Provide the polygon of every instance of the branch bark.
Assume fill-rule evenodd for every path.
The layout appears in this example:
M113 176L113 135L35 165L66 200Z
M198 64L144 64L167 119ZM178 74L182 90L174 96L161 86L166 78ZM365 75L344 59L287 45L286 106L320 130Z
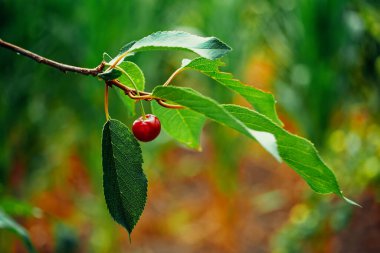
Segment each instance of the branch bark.
M83 75L89 75L96 76L101 73L106 63L102 61L97 67L93 68L85 68L69 65L54 61L22 48L10 43L0 39L0 46L32 59L39 63L44 64L65 72L72 72L79 73ZM107 86L115 86L124 91L126 95L133 99L138 100L156 100L161 106L174 109L181 109L185 107L178 105L174 105L165 103L165 101L151 96L152 94L147 92L134 90L124 85L116 80L106 82ZM167 84L171 80L178 71L176 71L168 81Z
M101 73L104 67L104 62L101 62L97 67L93 68L84 68L65 64L61 63L51 60L32 52L0 39L0 46L8 49L32 59L39 63L41 63L52 67L62 71L66 73L67 72L72 72L79 73L83 75L87 75L96 76L100 73Z

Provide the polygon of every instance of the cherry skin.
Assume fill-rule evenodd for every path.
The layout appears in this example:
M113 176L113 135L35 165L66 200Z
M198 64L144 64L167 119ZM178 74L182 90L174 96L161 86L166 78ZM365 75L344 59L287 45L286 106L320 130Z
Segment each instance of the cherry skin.
M132 131L135 137L139 140L143 142L148 142L154 140L159 134L161 129L161 125L159 120L156 116L151 114L147 114L145 120L142 115L141 117L140 117L134 121L132 127Z

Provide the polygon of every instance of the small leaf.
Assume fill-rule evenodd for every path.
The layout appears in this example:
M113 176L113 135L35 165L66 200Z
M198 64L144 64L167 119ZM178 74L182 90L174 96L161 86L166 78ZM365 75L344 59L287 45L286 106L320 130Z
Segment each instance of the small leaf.
M122 69L125 73L124 73L120 70L116 69L112 69L108 71L102 73L98 75L100 77L105 80L112 80L117 78L121 83L127 86L132 89L136 89L131 80L134 82L138 90L144 90L145 84L145 78L143 73L141 69L135 63L128 61L123 61L118 67ZM135 101L130 98L125 94L123 90L117 88L114 89L116 93L119 98L125 106L127 110L128 116L133 116L135 113ZM126 72L128 75L126 77Z
M129 76L129 79L123 72L122 74L118 79L121 83L127 86L132 89L136 89L135 88L131 80L132 79L139 91L140 90L144 90L145 84L145 78L143 73L141 69L135 63L128 61L123 61L118 67L122 68ZM135 100L132 99L125 95L124 91L120 89L115 89L119 98L120 98L127 109L129 117L135 115Z
M104 194L109 212L116 222L125 227L130 234L138 221L144 209L147 195L147 180L142 169L142 165L143 161L141 153L141 149L139 144L130 131L124 124L116 120L112 119L107 121L103 128L102 149L103 179Z
M158 50L169 49L190 51L208 59L216 59L221 57L230 51L232 49L230 47L218 39L214 37L202 37L185 32L179 31L162 31L154 33L135 42L132 42L126 45L121 49L119 54L109 63L112 64L118 59L120 55L127 51L131 53L152 50Z
M116 69L110 69L110 70L103 72L99 74L98 73L98 77L104 79L102 80L108 81L116 79L122 75L122 72Z
M169 87L158 86L153 91L153 95L156 97L165 99L176 103L204 115L209 118L234 129L256 140L270 153L278 160L281 161L280 155L279 155L275 138L272 134L265 132L265 130L259 131L249 128L239 120L232 115L215 101L201 94L190 88L167 86Z
M276 123L281 126L283 125L279 119L275 107L275 103L276 103L272 94L265 92L251 86L246 85L234 78L232 74L220 71L219 67L224 65L220 60L211 60L203 58L198 58L193 60L184 59L182 63L182 68L188 68L196 70L212 78L224 86L236 92L245 98L258 112L267 116Z
M7 214L0 210L0 228L6 229L16 234L22 239L24 244L30 253L35 253L37 252L33 246L28 233L24 228L17 223L10 217Z
M121 68L126 72L136 85L138 90L144 90L145 86L145 79L144 75L142 71L137 64L134 63L129 61L124 61L117 66ZM123 73L118 79L121 83L127 86L132 89L135 89L134 85L133 85L131 80Z
M162 126L165 131L171 136L178 141L184 144L188 147L194 149L201 150L200 143L199 144L201 132L206 118L203 115L191 110L187 109L170 109L160 106L155 100L152 104L152 108L153 112L160 120Z

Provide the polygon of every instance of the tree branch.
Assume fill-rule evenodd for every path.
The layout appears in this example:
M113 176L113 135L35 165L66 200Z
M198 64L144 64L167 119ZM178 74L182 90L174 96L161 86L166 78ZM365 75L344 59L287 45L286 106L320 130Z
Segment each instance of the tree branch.
M7 42L1 39L0 40L0 46L3 47L30 58L38 62L52 67L62 71L65 72L72 72L79 73L83 75L89 75L96 76L100 73L101 73L104 67L104 62L103 62L95 68L89 69L91 68L83 68L75 66L65 64L54 61L46 58L34 53L22 48L15 45Z
M30 58L38 62L52 67L65 72L72 72L79 73L83 75L89 75L96 76L101 73L106 63L102 61L97 67L91 69L78 67L57 62L41 56L32 52L0 39L0 46L3 47ZM170 104L159 98L152 97L152 93L141 91L136 90L128 87L116 80L112 80L110 81L106 81L107 86L115 86L124 91L126 95L135 100L155 100L162 106L167 108L176 109L180 109L184 108L183 106ZM166 84L167 85L170 81L180 70L177 70L169 79Z

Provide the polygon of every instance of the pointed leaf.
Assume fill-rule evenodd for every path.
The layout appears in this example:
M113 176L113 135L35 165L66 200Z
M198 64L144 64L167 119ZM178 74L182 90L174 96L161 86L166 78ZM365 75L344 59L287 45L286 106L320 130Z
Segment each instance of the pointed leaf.
M106 62L113 60L112 59L112 58L108 53L104 52L103 55L103 61Z
M152 104L152 108L153 112L160 120L162 126L165 131L171 136L178 141L193 149L201 150L200 143L199 144L201 132L206 118L203 115L191 110L187 109L171 109L160 106L155 100Z
M276 138L279 152L282 159L304 179L314 191L324 194L333 193L342 196L341 192L336 179L333 173L322 160L314 146L310 141L290 133L280 127L264 116L252 110L242 107L234 105L224 105L225 109L249 127L259 131L266 131L272 133Z
M0 209L0 228L9 230L16 234L22 239L24 244L30 253L35 253L37 252L33 246L28 233L22 226L15 222L12 218L2 211Z
M344 197L340 189L334 174L320 157L314 146L310 141L287 132L264 115L250 109L235 105L219 105L214 101L188 88L168 87L156 87L152 93L157 97L169 100L203 114L208 117L214 120L237 130L250 137L258 139L263 147L269 144L264 142L268 142L276 147L277 154L282 159L304 179L314 191L323 194L334 193L342 197L350 204L359 205L354 202ZM271 146L267 146L267 150L273 155ZM275 137L275 141L271 140Z
M136 42L137 41L132 41L128 43L121 48L119 52L119 55L129 50Z
M219 67L224 65L220 60L211 60L203 58L198 58L190 61L186 59L182 62L182 67L196 70L212 78L224 86L236 92L242 96L260 113L265 115L278 124L282 127L282 123L279 119L276 112L275 105L276 102L272 94L265 92L251 86L244 84L238 80L234 78L232 74L220 71Z
M281 161L277 148L275 137L271 134L264 131L258 131L249 128L239 120L232 115L215 101L201 94L190 88L176 87L171 86L167 87L159 86L154 89L153 94L154 96L171 101L204 115L209 118L217 122L232 128L246 135L251 138L255 139L270 153L278 160Z
M147 180L142 169L142 165L143 161L141 153L141 149L139 144L130 131L124 124L119 121L111 119L107 121L103 128L102 149L103 179L104 194L109 211L112 217L130 233L138 221L144 209L147 195Z
M214 37L202 37L185 32L179 31L162 31L154 33L135 42L132 42L123 47L120 52L109 64L113 64L123 53L127 51L131 53L136 52L152 50L166 50L170 49L190 51L208 59L213 59L220 58L232 49L227 45L218 39Z

